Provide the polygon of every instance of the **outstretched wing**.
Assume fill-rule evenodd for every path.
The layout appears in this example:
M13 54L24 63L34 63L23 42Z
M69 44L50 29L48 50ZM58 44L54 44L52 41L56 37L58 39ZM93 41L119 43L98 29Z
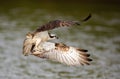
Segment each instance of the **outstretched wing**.
M39 32L49 30L51 30L55 28L62 27L69 27L73 25L80 25L80 22L76 21L67 21L57 20L53 20L55 21L50 21L50 22L46 24L41 26L37 29L36 30L35 32ZM84 22L91 18L91 14L88 15L90 16L88 16L84 19L81 21Z
M62 27L69 27L73 25L80 25L79 22L75 21L66 21L58 20L55 20L51 21L48 23L39 27L36 31L37 32L46 31L47 30L51 30L55 28Z
M86 65L84 64L89 65L90 61L91 61L93 60L89 58L90 55L86 53L87 51L88 50L73 48L75 47L69 47L63 44L57 43L56 42L55 47L54 49L50 49L49 51L43 52L42 54L38 54L34 55L42 58L45 58L58 61L65 64L70 65Z

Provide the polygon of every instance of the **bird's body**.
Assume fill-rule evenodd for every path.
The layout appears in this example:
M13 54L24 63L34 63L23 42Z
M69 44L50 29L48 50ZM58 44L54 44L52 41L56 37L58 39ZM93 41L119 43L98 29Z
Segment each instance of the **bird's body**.
M27 33L26 35L26 39L24 40L23 47L23 54L26 55L32 54L33 55L41 58L45 58L58 61L65 64L70 65L81 65L79 64L83 65L85 64L89 65L89 62L93 60L89 58L90 55L86 53L87 51L87 50L76 48L77 47L68 46L62 43L56 43L48 42L48 40L58 39L56 38L58 37L54 34L49 33L48 31L59 27L70 27L74 25L79 25L81 24L77 21L67 21L57 20L53 20L55 21L51 21L48 23L39 27L34 31L36 32L31 33ZM88 17L83 20L83 22L87 20L92 16L90 14Z
M38 46L41 43L45 42L45 41L51 40L56 38L51 38L49 37L50 36L49 34L48 31L43 31L43 32L36 32L36 33L34 32L34 33L31 33L30 32L26 34L26 39L24 40L24 44L23 44L23 54L26 55L30 54L30 52L34 51L33 51L38 49ZM34 45L34 49L31 49L33 44ZM39 48L40 49L40 47ZM56 37L57 38L57 37ZM42 48L41 49L42 49Z
M36 32L30 33L30 32L26 34L26 38L24 42L23 49L23 53L24 55L28 55L30 52L28 51L30 51L32 46L30 45L35 45L34 48L34 50L37 50L38 49L38 45L43 42L50 40L57 39L58 37L54 35L56 34L52 34L47 31L53 29L60 27L69 27L73 25L79 25L79 22L77 21L68 21L54 20L55 21L51 21L48 23L39 27L37 27L39 28L34 31ZM26 41L28 43L29 41L29 46L27 43L26 45ZM27 50L24 48L28 47L30 48L27 48Z

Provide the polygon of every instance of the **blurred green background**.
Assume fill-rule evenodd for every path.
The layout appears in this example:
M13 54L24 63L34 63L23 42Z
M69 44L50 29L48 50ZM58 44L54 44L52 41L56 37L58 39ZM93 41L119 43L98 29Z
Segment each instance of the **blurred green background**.
M73 0L69 1L59 0L19 0L20 1L12 0L0 0L0 64L0 79L120 79L119 75L120 71L120 60L119 62L120 54L120 1L118 0ZM82 66L73 67L64 65L57 62L50 61L48 60L42 59L32 56L24 57L22 54L22 47L23 41L25 38L26 33L30 31L34 31L37 27L48 22L52 20L58 19L65 20L76 20L80 21L87 16L90 12L92 14L92 18L88 21L85 23L81 24L81 26L77 26L69 28L62 28L56 29L50 32L56 33L60 38L59 40L54 40L57 42L62 42L68 45L74 46L82 48L88 49L90 54L93 61L90 66L86 66L82 67Z

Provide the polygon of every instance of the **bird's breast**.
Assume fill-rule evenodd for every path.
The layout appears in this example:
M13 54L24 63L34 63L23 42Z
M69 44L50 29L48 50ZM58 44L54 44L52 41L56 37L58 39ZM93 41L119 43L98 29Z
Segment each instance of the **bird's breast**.
M52 49L55 49L55 44L50 42L42 42L44 43L40 43L42 44L38 46L41 47L45 50L48 51Z

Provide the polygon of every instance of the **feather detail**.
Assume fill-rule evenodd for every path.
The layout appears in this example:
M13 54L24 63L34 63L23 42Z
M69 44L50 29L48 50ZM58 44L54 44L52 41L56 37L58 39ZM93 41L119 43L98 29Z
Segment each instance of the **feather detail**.
M50 30L60 27L69 27L73 25L79 25L81 24L77 21L66 21L58 20L55 20L51 21L48 23L39 27L38 26L38 30L37 28L35 32L40 32L48 30Z
M78 21L68 21L58 20L54 20L49 22L48 23L38 27L35 32L40 32L48 30L50 30L60 27L70 27L74 25L80 25L80 22ZM83 22L84 22L90 19L91 18L91 14L90 14L84 19L80 21Z
M66 45L61 43L57 43L45 42L46 43L42 43L46 45L42 45L44 50L46 51L44 52L42 52L43 57L51 60L55 60L64 64L71 65L90 65L90 61L92 61L92 58L91 60L85 50L83 52L83 49L79 49L79 50L74 47L70 47ZM63 50L64 47L66 49L67 47L67 50ZM49 46L49 47L46 46L50 45ZM50 49L47 48L51 47L50 48ZM40 57L39 55L38 57Z

